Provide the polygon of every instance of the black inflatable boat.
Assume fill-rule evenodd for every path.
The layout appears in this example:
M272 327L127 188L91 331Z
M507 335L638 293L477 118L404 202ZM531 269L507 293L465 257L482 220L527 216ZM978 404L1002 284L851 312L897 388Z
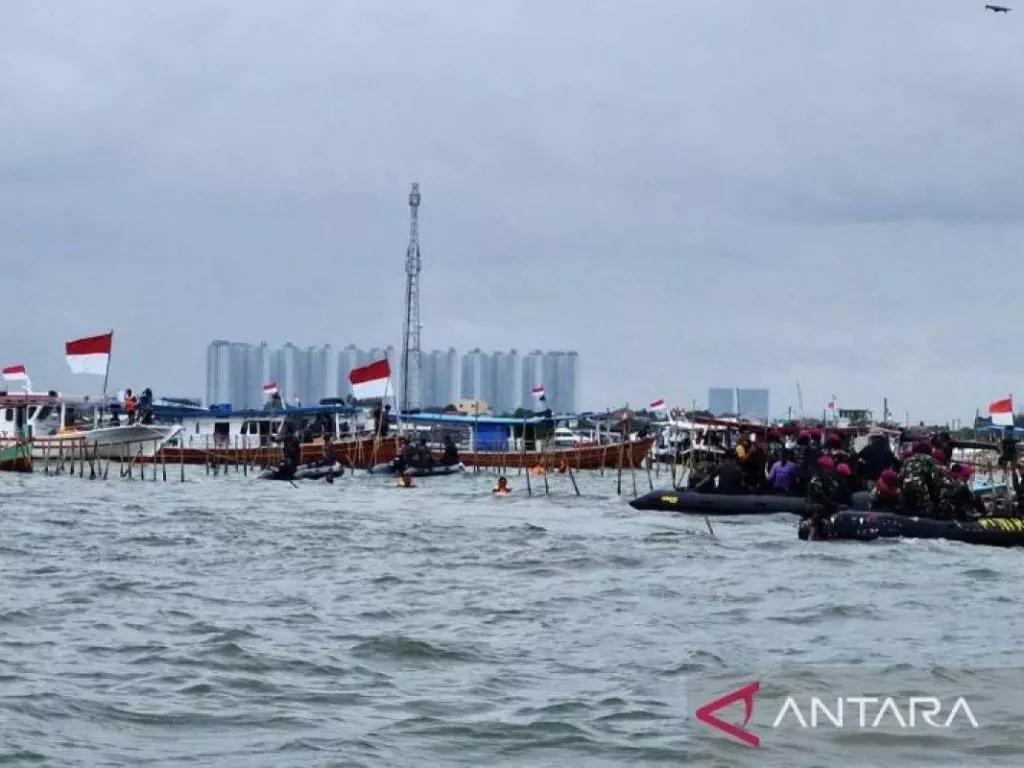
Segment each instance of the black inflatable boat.
M797 496L755 495L734 495L665 489L656 490L629 502L634 509L649 511L669 511L687 514L712 515L766 515L783 513L802 514L805 506L805 498ZM867 492L853 493L853 510L868 510L870 500Z
M461 462L453 465L446 465L434 464L428 467L421 467L411 466L406 468L405 471L408 475L414 478L420 478L434 476L443 476L457 474L461 473L465 471L465 466ZM394 475L399 474L398 465L392 462L375 465L369 471L374 474Z
M269 468L259 475L260 479L289 481L308 480L332 480L344 474L344 466L337 462L332 465L299 465L294 472L290 472L281 467Z
M945 521L899 515L893 513L853 511L839 511L823 522L822 540L846 540L869 541L881 538L944 539L974 544L1009 547L1024 546L1024 519L1019 516L985 517L963 522ZM810 532L809 521L803 521L799 527L799 539L807 540Z

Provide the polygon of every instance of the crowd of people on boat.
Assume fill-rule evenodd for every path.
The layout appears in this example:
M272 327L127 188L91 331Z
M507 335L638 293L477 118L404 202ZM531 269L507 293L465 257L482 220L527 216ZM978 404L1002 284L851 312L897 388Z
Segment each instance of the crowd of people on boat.
M688 490L725 494L775 494L804 496L806 515L817 522L840 508L851 505L853 492L869 491L871 509L942 520L962 520L984 513L984 508L971 491L971 466L953 462L953 442L946 431L916 442L898 457L891 448L887 435L878 429L869 433L868 444L858 451L853 449L850 432L830 431L817 428L786 431L773 427L761 441L753 434L740 436L734 448L726 450L717 463L709 458L693 466L688 479ZM1016 467L1015 453L1003 465Z

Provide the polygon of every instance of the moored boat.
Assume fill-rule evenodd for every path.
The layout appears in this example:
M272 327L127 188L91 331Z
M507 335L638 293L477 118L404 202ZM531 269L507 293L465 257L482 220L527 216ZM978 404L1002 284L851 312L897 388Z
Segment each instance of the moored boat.
M823 521L822 532L819 540L871 541L879 539L905 538L910 539L942 539L980 545L1009 547L1024 546L1024 519L1018 516L996 517L983 517L968 521L948 521L906 516L892 513L855 511L839 511ZM798 535L801 540L808 540L811 526L806 522L800 525Z
M443 457L443 439L449 436L457 448L459 460L468 467L525 468L542 467L549 470L564 467L575 470L588 470L619 467L640 469L657 436L625 435L610 441L607 435L598 440L588 440L567 429L559 432L557 423L573 421L573 416L538 416L519 418L418 413L399 415L399 421L414 432L413 440L426 440L436 461Z
M236 410L224 407L205 408L185 406L163 406L157 403L153 411L158 421L174 423L181 427L180 436L167 443L155 457L143 457L143 461L160 461L193 465L214 464L227 465L242 464L261 467L276 467L282 460L281 444L276 440L286 419L296 425L300 441L301 463L317 462L322 456L324 435L330 435L335 448L337 460L349 468L368 468L376 464L391 461L397 456L402 440L392 435L380 437L374 434L372 422L366 410L338 404L291 408Z
M11 472L28 473L33 471L33 463L30 449L27 443L13 445L0 449L0 471L7 472Z
M169 440L174 439L182 429L178 425L102 423L102 412L110 403L104 399L92 400L87 397L72 397L49 393L7 393L0 396L0 449L27 443L33 459L55 460L83 455L87 458L108 458L113 459L151 457Z

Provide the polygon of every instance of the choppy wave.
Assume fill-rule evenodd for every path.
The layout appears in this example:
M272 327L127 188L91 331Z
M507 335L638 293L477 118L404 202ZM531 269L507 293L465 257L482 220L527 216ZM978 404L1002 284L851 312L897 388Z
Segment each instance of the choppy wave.
M614 478L583 473L578 498L565 478L551 477L551 493L495 500L488 492L493 477L472 475L424 480L415 492L398 491L380 478L350 476L333 485L261 483L250 478L192 476L189 483L0 476L4 526L0 544L0 683L0 764L18 765L479 766L771 765L776 757L696 738L688 693L693 680L741 668L852 663L930 669L936 680L957 680L964 657L998 666L1016 659L1021 600L1015 588L1024 567L1019 553L926 542L894 546L800 544L792 524L778 518L722 522L711 537L702 521L635 513L614 496ZM822 740L814 754L794 753L781 762L790 765L876 765L862 738L844 734ZM916 754L937 766L949 753L903 741L891 747L903 766ZM995 739L967 762L979 766L1014 757L1012 746Z

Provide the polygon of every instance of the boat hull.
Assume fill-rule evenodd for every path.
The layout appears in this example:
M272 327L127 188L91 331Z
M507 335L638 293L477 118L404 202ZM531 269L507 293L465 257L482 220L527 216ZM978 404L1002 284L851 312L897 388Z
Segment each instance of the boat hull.
M600 445L587 444L573 447L555 448L546 451L492 452L459 451L460 462L469 467L510 468L530 468L539 466L548 469L556 469L563 464L574 470L592 470L606 468L614 469L619 467L640 469L656 438L651 436L640 440ZM440 459L442 454L437 452L434 459Z
M445 476L464 473L466 469L465 465L461 463L453 465L444 465L436 464L430 467L410 467L405 470L405 473L414 478L419 478L435 476ZM372 474L393 475L397 474L394 463L390 462L391 463L379 464L370 469Z
M747 515L768 515L784 513L803 515L805 510L805 498L796 496L756 495L752 494L736 495L662 489L651 492L629 502L634 509L648 511L667 511L686 514L732 516ZM853 493L853 510L868 510L870 500L868 492Z
M987 546L1013 547L1024 546L1024 519L1018 516L1000 517L984 517L976 520L960 522L935 520L882 512L841 511L824 520L821 540L870 541L889 538L928 539L943 539ZM806 541L809 537L810 527L808 523L802 523L799 529L799 538Z
M33 471L33 462L30 450L28 444L9 446L0 450L0 471L7 472L29 473Z
M259 479L285 481L314 480L326 480L331 481L336 478L343 476L345 471L343 465L338 462L330 466L299 465L294 472L284 472L279 466L266 470L259 475Z
M32 459L51 461L69 460L73 457L89 459L139 459L152 458L163 444L177 436L182 429L178 426L156 425L123 425L82 431L32 437L29 441ZM2 438L0 442L0 448L10 447L17 442L14 438Z
M244 465L260 467L276 467L282 462L282 451L280 445L266 445L255 447L238 447L227 445L219 447L212 440L208 447L178 446L169 445L162 448L155 456L143 457L144 464L154 461L195 465ZM350 468L368 468L378 463L389 462L397 457L401 444L401 437L376 438L371 436L334 440L336 457L339 463ZM322 458L323 442L301 444L300 464L315 463Z

